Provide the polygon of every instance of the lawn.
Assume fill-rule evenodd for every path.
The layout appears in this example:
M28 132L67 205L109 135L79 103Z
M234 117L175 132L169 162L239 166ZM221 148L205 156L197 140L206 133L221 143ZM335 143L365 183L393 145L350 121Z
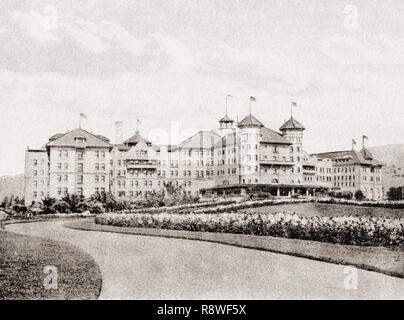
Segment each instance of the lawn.
M92 258L92 257L78 248L65 243L53 241L35 237L24 236L9 232L0 230L0 299L5 299L9 300L18 299L97 299L100 293L102 283L101 274L98 266ZM53 266L57 268L57 289L46 289L44 285L44 280L49 274L44 273L45 266Z
M329 217L342 216L359 216L382 217L399 218L404 219L404 209L393 209L377 207L366 207L346 205L336 204L306 203L298 203L296 204L290 204L271 206L252 208L240 210L240 212L255 213L275 213L280 212L295 213L301 216L309 217L318 216L325 216Z

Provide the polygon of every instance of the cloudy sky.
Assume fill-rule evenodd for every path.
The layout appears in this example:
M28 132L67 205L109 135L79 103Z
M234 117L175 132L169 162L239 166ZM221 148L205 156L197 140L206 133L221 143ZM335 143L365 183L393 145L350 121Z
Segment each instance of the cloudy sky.
M253 113L270 128L277 129L290 114L290 100L299 103L293 114L306 127L305 148L309 153L350 148L353 137L360 143L362 133L369 137L368 145L404 143L404 109L402 103L404 92L404 2L400 0L331 1L327 0L136 0L128 1L90 0L0 0L0 175L23 173L25 147L40 148L54 133L62 133L77 127L80 113L88 114L85 129L114 138L114 121L124 121L124 137L134 134L137 116L142 121L141 132L157 143L174 143L193 132L217 127L217 122L224 114L226 93L234 97L229 103L229 116L240 119L248 113L248 100L251 95L256 97L257 103L253 105Z

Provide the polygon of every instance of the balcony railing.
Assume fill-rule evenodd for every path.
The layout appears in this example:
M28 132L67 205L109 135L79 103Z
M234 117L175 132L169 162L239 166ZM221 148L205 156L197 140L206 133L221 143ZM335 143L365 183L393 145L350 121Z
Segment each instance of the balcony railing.
M126 167L129 168L148 168L153 169L157 168L157 161L151 161L153 160L145 161L140 161L135 160L131 161L126 161Z
M294 164L294 162L292 161L282 160L260 159L259 161L261 165L271 165L288 166L293 166Z

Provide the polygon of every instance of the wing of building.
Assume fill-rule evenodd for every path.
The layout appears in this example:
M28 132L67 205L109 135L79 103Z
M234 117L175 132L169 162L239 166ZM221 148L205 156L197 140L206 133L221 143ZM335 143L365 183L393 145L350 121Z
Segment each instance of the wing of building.
M383 198L386 191L383 186L383 169L384 164L374 158L369 150L365 148L363 148L359 151L352 150L331 152L316 154L315 156L320 159L331 159L333 164L333 180L331 189L337 191L349 191L354 193L357 190L361 190L367 199L379 200Z
M130 199L144 198L154 192L163 191L167 185L173 185L189 195L217 196L242 194L249 190L266 190L276 195L313 194L317 191L329 189L354 192L360 188L370 199L380 199L383 194L381 175L382 164L373 158L369 150L334 152L310 155L304 150L303 139L305 127L292 117L282 125L278 131L266 127L263 122L250 114L237 123L226 114L219 122L219 128L211 131L201 131L177 145L155 145L147 139L137 130L134 135L119 144L111 144L109 139L104 136L93 134L79 128L64 134L54 134L42 149L27 149L25 165L25 199L27 204L38 201L48 195L52 197L60 198L69 193L81 194L87 197L100 192L112 192L115 196Z

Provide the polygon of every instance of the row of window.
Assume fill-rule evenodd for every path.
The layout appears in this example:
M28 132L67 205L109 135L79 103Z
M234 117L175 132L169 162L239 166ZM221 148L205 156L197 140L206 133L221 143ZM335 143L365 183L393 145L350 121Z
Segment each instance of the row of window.
M160 187L164 186L168 184L168 181L164 181L158 180L153 182L152 180L144 180L143 182L138 180L132 180L128 182L128 185L133 188L134 187L138 188L141 184L145 187L151 187L156 186ZM174 185L179 186L181 185L185 187L187 186L190 187L192 186L192 181L189 181L185 180L180 183L178 180L172 182ZM120 181L118 180L116 184L118 188L123 188L127 185L126 181Z
M140 197L144 196L146 197L150 195L154 194L158 191L154 190L151 190L153 191L129 191L128 194L129 197ZM126 197L126 192L122 191L120 192L118 192L118 196L121 197ZM184 194L186 194L189 196L191 196L191 191L190 191L185 192L184 190Z
M201 150L197 151L197 150L192 151L191 149L187 150L183 150L181 153L185 156L192 157L193 153L194 154L199 157L200 156L208 155L213 156L214 154L215 153L211 150L207 151L208 150Z
M35 160L31 160L33 161L33 165L34 167L38 166L39 162L41 165L42 167L45 163L45 161L46 160L42 159L39 161L37 159L33 159Z
M162 166L166 166L166 164L170 166L171 167L178 167L180 162L176 160L172 160L166 163L167 162L163 160L161 161L158 160L154 162L153 161L143 162L142 162L138 160L119 160L118 159L117 164L118 167L125 166L129 164L154 164ZM214 161L209 159L207 160L199 160L194 162L190 161L183 160L182 163L183 166L194 166L192 165L201 166L212 166L214 165ZM113 160L110 160L110 165L113 166Z
M46 183L45 180L40 180L40 183L38 183L38 181L37 180L33 180L33 185L35 188L38 187L39 184L42 188L43 187L44 187ZM49 185L49 182L46 184Z
M59 150L58 153L59 158L68 158L69 156L69 151L67 150ZM97 159L101 158L105 159L106 156L106 152L104 151L95 151L95 156ZM84 152L82 151L77 151L76 154L79 159L82 159L84 156Z
M95 163L94 166L95 171L104 171L106 170L106 166L105 163ZM63 168L64 170L68 170L69 168L69 164L67 163L59 163L61 162L57 163L57 169L60 170ZM82 163L78 163L77 166L77 171L79 172L83 172L84 170L84 164Z
M334 187L355 187L356 183L352 181L348 181L350 182L334 182Z
M43 176L45 175L45 171L43 170L37 171L39 170L33 170L33 176L35 177L39 176L37 175Z

